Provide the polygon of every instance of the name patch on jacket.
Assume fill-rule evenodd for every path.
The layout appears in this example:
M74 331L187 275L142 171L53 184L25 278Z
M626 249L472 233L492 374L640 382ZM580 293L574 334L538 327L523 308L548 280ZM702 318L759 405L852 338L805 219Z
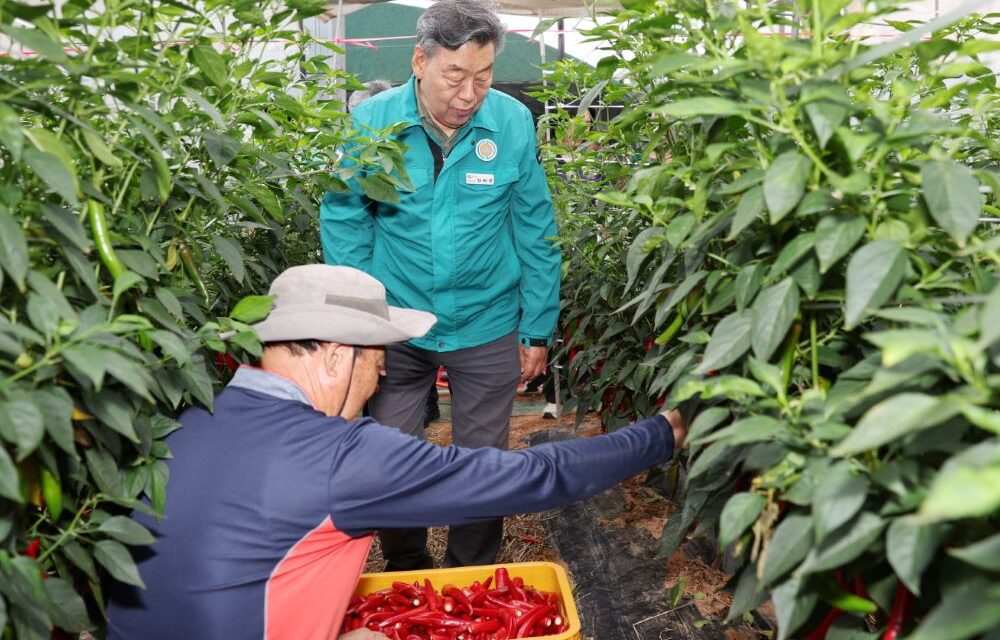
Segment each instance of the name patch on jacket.
M465 180L466 184L475 185L493 185L495 182L494 174L471 173L467 173Z

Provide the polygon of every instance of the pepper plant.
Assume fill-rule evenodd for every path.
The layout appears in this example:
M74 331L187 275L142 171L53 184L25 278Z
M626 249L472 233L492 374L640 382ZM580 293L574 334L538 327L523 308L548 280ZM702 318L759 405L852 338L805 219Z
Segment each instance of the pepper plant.
M402 151L381 132L352 132L334 91L361 85L328 65L335 48L297 31L298 21L323 11L322 1L294 0L289 3L211 0L193 5L164 0L72 0L58 5L0 2L0 33L7 53L0 58L0 446L0 628L5 638L49 638L56 627L70 632L96 628L102 621L107 578L142 585L127 545L150 544L152 535L127 516L133 508L160 514L169 496L165 436L177 428L176 413L194 402L211 408L214 390L228 372L215 364L259 353L259 345L246 324L265 314L270 300L261 296L273 276L288 265L320 261L317 206L323 191L340 189L357 171L374 197L393 197ZM341 152L360 158L350 168L338 164ZM223 331L234 332L229 344L219 339ZM324 55L307 54L318 43Z
M622 116L587 127L572 110L556 110L547 123L556 130L547 148L566 264L563 298L571 388L580 413L599 406L612 429L660 404L695 406L681 509L666 522L661 541L663 554L674 551L689 533L712 531L737 564L731 618L772 599L780 637L821 637L831 627L851 636L927 640L1000 637L1000 291L1000 235L997 231L1000 147L995 140L1000 92L983 56L997 50L998 16L949 14L927 25L891 19L904 2L698 2L683 0L626 0L612 21L592 31L612 52L592 70L562 62L537 96L555 102L625 104ZM895 40L871 42L858 35L867 23L887 21L900 32ZM598 164L599 188L566 169ZM580 128L588 144L564 145Z

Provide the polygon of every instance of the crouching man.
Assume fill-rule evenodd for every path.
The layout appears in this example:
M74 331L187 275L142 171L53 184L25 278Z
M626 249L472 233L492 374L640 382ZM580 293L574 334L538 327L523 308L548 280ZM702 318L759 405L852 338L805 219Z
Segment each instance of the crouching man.
M167 438L173 454L165 514L160 524L140 513L134 517L157 535L153 546L135 550L146 590L116 584L109 607L108 638L191 640L221 638L336 639L351 596L366 560L374 531L381 528L465 524L508 515L546 510L585 498L670 458L687 432L676 411L657 415L608 435L542 445L519 451L435 446L368 419L353 419L377 387L384 368L384 346L422 336L436 322L432 313L388 307L382 283L348 266L306 265L288 269L273 281L274 307L268 318L254 326L265 346L259 368L242 366L215 401L214 414L195 406L181 415L182 428ZM379 637L354 632L349 637Z

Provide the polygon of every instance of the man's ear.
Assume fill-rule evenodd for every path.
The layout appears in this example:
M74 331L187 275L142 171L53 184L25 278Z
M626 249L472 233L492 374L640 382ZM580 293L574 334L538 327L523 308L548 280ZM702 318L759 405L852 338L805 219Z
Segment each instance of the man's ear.
M413 72L417 80L422 80L424 74L427 57L423 49L419 45L414 47L414 52L412 57L411 64Z
M345 377L350 378L353 365L353 347L332 342L325 345L325 351L323 355L323 361L327 375L333 378Z

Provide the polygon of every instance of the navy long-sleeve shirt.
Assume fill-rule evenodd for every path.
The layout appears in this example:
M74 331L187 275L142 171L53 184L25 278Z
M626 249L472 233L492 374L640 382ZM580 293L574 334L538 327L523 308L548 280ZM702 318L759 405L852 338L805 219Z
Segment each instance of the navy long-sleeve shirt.
M435 446L368 419L348 421L318 413L295 383L262 370L241 368L228 387L217 397L214 414L194 407L180 417L184 427L167 438L175 458L168 461L171 476L164 518L160 524L140 513L134 517L158 536L152 548L136 550L146 590L116 585L109 608L109 638L295 638L336 638L348 602L368 554L372 531L379 528L464 524L500 516L544 510L588 497L671 457L674 443L669 423L660 415L607 435L541 445L520 451Z

